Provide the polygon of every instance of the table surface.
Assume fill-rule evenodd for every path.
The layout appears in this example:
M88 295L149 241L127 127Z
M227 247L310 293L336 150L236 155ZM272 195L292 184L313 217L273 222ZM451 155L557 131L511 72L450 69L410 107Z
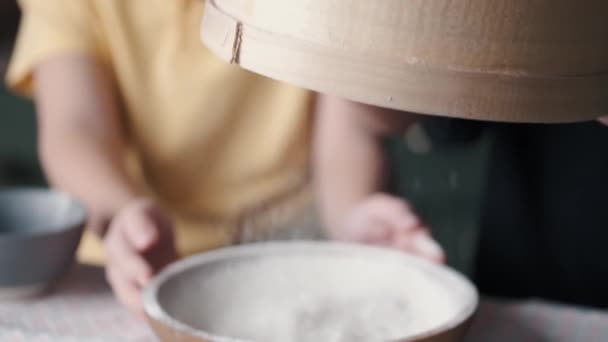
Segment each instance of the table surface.
M79 265L58 285L55 291L44 297L24 301L0 302L0 341L7 342L73 342L156 341L145 323L133 317L115 301L104 278L103 271L98 268ZM535 342L603 342L608 341L608 312L555 304L540 301L508 302L489 299L484 299L466 342L500 342L504 341Z

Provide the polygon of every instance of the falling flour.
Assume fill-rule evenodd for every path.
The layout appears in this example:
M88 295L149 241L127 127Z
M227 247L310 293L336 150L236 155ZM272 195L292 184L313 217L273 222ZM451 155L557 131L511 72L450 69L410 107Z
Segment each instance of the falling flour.
M203 278L182 283L183 290L201 295L172 303L178 319L197 329L203 330L218 336L227 336L239 341L272 342L362 342L385 341L414 335L434 328L454 315L455 308L448 290L419 270L400 265L378 263L363 259L341 258L318 258L307 256L291 256L280 259L276 258L238 262L227 267L216 267Z

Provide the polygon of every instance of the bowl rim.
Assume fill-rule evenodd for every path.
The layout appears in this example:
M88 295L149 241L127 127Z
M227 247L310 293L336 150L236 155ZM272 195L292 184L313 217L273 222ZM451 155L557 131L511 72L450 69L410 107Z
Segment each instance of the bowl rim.
M9 196L16 194L36 194L48 196L54 196L50 198L61 197L66 198L75 209L76 213L73 218L64 223L66 224L46 225L43 230L23 232L17 231L6 232L0 233L0 240L27 238L52 236L62 234L75 229L83 228L87 221L88 211L82 202L73 196L66 192L52 188L29 186L4 186L0 188L0 197Z
M291 253L298 251L313 251L322 254L332 253L337 255L348 253L364 256L376 256L379 261L384 258L423 270L430 271L444 280L448 279L450 284L457 284L466 294L461 306L456 313L447 320L427 331L396 340L402 342L416 341L449 331L463 324L471 318L477 309L480 300L478 290L465 276L446 266L436 264L408 254L386 248L351 243L330 241L277 241L273 242L260 242L247 245L231 246L192 256L178 261L166 267L145 287L142 295L145 314L151 319L178 331L192 336L215 342L251 342L253 341L215 335L195 328L172 317L161 305L157 299L161 288L178 273L223 259L240 258L244 256L259 255L284 252Z

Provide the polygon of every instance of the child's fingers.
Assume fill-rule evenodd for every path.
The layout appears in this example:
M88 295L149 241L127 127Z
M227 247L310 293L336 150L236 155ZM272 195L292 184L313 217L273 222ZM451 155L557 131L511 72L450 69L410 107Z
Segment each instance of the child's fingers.
M109 267L120 269L122 273L127 275L135 281L140 286L144 286L148 282L152 275L152 268L125 239L123 235L118 232L108 237L106 241L106 251Z
M143 305L141 297L140 289L134 284L119 270L113 267L108 267L106 270L106 277L111 286L113 291L120 303L127 307L131 312L143 318L144 316Z
M148 216L145 208L134 207L126 215L122 222L123 226L121 230L129 244L134 247L137 251L142 252L150 249L158 242L159 236L159 229L156 222L154 221L152 217Z
M432 238L427 229L416 229L415 231L399 234L394 241L395 247L402 250L434 262L445 262L445 253L439 244Z
M434 240L430 234L426 231L422 230L413 234L412 241L412 247L421 255L432 261L438 262L442 263L445 262L445 253L439 244Z
M373 194L369 201L370 210L384 216L388 216L398 212L409 210L409 204L405 201L397 197L383 193Z
M378 223L373 225L363 234L363 238L361 242L369 244L378 245L389 245L393 237L393 232L391 228L385 224Z
M378 219L398 230L410 230L420 225L421 222L417 215L415 215L408 203L401 199L396 197L384 194L376 194L370 203L370 209Z

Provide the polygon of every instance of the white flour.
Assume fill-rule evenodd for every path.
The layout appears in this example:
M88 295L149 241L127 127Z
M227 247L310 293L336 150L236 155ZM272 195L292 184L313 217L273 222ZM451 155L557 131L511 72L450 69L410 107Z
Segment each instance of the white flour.
M177 318L194 327L217 335L258 342L362 342L383 341L410 336L433 328L452 317L455 309L447 290L417 270L401 266L380 264L360 259L334 258L322 258L291 256L281 259L264 259L236 264L230 267L216 269L201 280L183 282L180 288L187 293L198 292L200 296L174 301L174 312L182 312Z

